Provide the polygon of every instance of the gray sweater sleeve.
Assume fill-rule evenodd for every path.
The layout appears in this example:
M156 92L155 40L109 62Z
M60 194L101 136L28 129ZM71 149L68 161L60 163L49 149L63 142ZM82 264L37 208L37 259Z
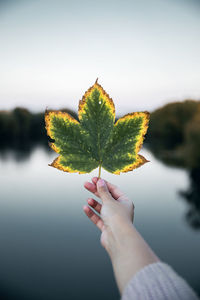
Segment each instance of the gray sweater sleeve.
M199 299L195 293L191 288L186 282L186 281L179 276L170 266L166 264L161 262L157 262L149 265L145 267L134 275L125 288L122 296L121 300L179 300L197 300Z

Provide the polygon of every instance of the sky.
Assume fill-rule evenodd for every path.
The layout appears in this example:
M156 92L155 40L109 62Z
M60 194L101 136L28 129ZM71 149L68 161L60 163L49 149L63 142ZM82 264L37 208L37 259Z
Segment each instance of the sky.
M171 101L180 101L187 98L200 99L200 0L104 0L98 1L84 0L56 0L0 0L0 109L11 109L17 106L22 106L34 111L42 111L47 107L57 109L65 107L77 110L78 102L86 90L99 78L99 82L114 100L117 114L121 115L128 112L147 110L151 111Z

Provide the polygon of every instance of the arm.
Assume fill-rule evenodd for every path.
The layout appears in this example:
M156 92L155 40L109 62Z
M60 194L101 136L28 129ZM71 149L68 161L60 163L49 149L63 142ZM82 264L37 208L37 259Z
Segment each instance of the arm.
M117 284L121 294L124 290L125 287L132 277L141 269L148 265L160 261L137 231L132 225L134 213L134 207L131 200L126 197L118 188L110 183L98 178L94 177L91 184L90 182L85 183L85 188L94 194L102 200L102 205L92 198L87 199L88 205L83 208L86 214L90 219L101 231L101 243L108 253L111 259ZM90 207L92 207L98 214L92 211Z
M132 225L134 213L134 207L132 203L116 186L95 177L92 179L92 183L88 182L85 183L85 188L103 200L101 204L92 198L87 199L88 205L84 207L84 211L89 218L101 231L101 243L108 253L111 259L118 287L122 296L122 300L138 299L177 300L198 300L197 296L187 283L168 265L160 261L140 235ZM95 212L90 209L93 208Z

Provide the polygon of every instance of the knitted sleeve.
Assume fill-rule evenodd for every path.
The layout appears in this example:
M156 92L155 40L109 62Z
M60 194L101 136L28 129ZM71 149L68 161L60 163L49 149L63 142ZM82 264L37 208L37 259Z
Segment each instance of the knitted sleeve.
M195 293L187 283L187 282L178 275L170 266L166 264L161 262L157 262L149 265L145 267L141 270L136 273L131 279L125 288L122 296L121 300L167 300L197 300L199 299Z

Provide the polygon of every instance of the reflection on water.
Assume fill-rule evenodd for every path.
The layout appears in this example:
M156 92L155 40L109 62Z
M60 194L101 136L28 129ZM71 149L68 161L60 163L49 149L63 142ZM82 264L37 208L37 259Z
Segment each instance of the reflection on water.
M10 159L11 157L17 162L22 162L26 160L29 160L33 151L37 148L39 147L43 149L47 154L51 152L52 151L48 145L47 139L42 142L37 142L39 143L33 142L33 143L29 141L21 141L17 143L15 143L7 144L9 143L1 144L0 151L0 159L5 161Z
M188 209L185 215L185 217L189 225L193 228L197 230L200 229L200 168L197 164L197 167L193 168L186 168L183 161L180 163L179 159L174 158L173 155L173 150L169 151L165 150L162 149L162 143L161 145L156 147L155 148L153 144L147 144L148 147L154 155L154 157L155 157L167 166L182 168L186 169L188 174L189 180L189 186L186 190L185 187L183 190L179 191L180 195L187 203L188 205Z
M200 229L200 168L195 168L197 169L194 169L189 172L190 184L188 190L182 191L180 193L187 202L189 204L189 208L187 214L186 212L186 217L188 221L188 222L192 227L196 229Z
M188 209L185 215L187 221L190 226L197 230L200 229L200 170L198 167L188 171L189 179L190 184L187 190L185 189L179 192L180 194L185 201L186 201L188 205ZM0 152L0 159L3 161L8 161L12 158L15 161L19 163L30 159L32 152L39 147L43 149L44 153L45 151L48 156L53 152L48 145L47 140L44 140L42 144L41 141L39 144L27 142L25 143L16 144L10 145L13 147L9 147L6 144L5 147L1 147ZM155 156L159 158L164 164L171 166L178 166L179 168L179 163L175 160L170 160L167 154L163 155L163 151L160 151L161 157L158 156L158 150L148 146L149 149L150 147Z
M119 295L113 277L111 265L107 256L99 241L99 231L87 220L81 209L90 193L83 189L83 183L97 173L97 169L90 174L82 175L64 173L47 166L56 155L40 147L34 149L32 153L26 150L19 151L17 155L6 151L0 160L0 182L1 186L0 213L0 297L7 299L58 299L117 299ZM198 267L200 246L199 231L193 230L185 220L184 216L188 210L188 202L190 209L190 223L194 224L195 215L199 210L198 197L199 199L198 173L191 172L189 181L186 171L165 166L154 158L149 151L145 150L143 154L151 161L139 170L118 176L103 171L102 176L108 180L120 186L133 200L136 208L135 223L138 229L160 257L174 267L181 275L185 277L194 288L199 292L199 283L200 271ZM180 195L179 191L188 191L183 193ZM183 196L187 201L183 201Z

